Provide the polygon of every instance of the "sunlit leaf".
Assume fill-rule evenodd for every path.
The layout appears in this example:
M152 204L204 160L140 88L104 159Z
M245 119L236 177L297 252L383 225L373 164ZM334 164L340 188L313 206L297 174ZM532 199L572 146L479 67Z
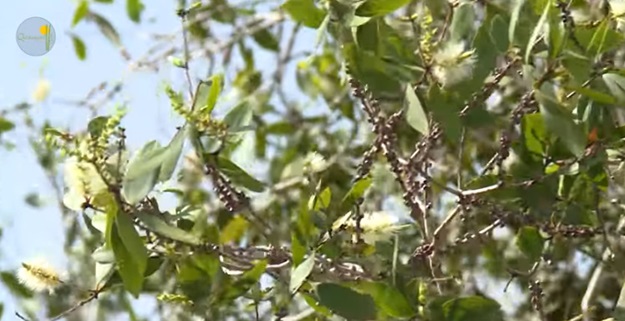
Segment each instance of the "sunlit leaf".
M73 27L75 26L81 21L85 18L89 11L89 5L88 1L84 0L81 0L78 5L74 13L72 20L71 26Z
M356 15L365 17L385 15L391 13L400 8L404 6L410 2L410 0L367 0L356 9Z
M296 292L308 277L314 268L315 262L316 257L314 251L300 264L296 268L292 270L291 275L290 281L289 288L292 293Z
M405 93L405 104L407 109L406 114L406 118L409 125L413 128L419 132L424 135L429 135L429 123L428 118L426 114L419 98L415 92L411 85L407 85Z

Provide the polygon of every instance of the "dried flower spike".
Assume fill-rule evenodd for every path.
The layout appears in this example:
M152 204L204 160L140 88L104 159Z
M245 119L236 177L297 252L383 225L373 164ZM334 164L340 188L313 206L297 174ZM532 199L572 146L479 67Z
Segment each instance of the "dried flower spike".
M56 289L64 283L62 274L44 260L39 258L27 262L23 262L21 267L17 270L17 277L20 283L32 291L39 292L47 291L52 295Z

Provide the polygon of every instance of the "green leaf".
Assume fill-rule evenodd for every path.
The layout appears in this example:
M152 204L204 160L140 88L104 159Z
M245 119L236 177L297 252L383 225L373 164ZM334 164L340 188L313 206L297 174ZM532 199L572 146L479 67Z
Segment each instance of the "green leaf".
M539 259L542 254L544 241L536 227L526 226L519 229L516 236L515 243L521 252L525 254L530 260L535 261Z
M179 159L183 149L188 127L185 125L176 133L169 144L162 149L162 162L160 168L158 180L160 182L164 182L170 179L174 172Z
M316 254L314 251L305 260L294 269L292 270L290 280L289 288L291 293L295 293L300 287L308 277L313 270L315 264Z
M525 57L525 62L530 64L530 58L532 50L537 41L544 31L547 21L549 11L551 7L550 3L544 7L543 12L531 35L526 48ZM551 0L548 1L551 2Z
M257 32L253 34L253 38L258 45L263 48L272 51L277 52L279 49L279 42L273 34L267 29L262 29Z
M326 15L322 10L315 6L314 0L288 0L281 6L291 17L294 21L303 25L307 27L316 29L320 26L323 20Z
M529 151L536 154L541 155L545 152L544 147L545 143L547 143L547 134L543 118L540 114L528 114L523 117L522 122L522 130L525 146L527 149Z
M230 219L227 224L220 232L219 236L219 240L220 244L227 244L231 242L238 242L248 229L249 223L242 215L237 214Z
M386 314L395 318L409 318L415 315L416 311L412 307L406 297L396 288L388 284L380 282L361 282L354 286L372 296L377 306Z
M614 73L607 73L601 76L608 88L616 98L620 104L625 102L625 77L621 75Z
M242 130L248 127L251 123L253 117L253 113L251 107L246 103L240 103L229 111L224 118L224 123L228 125L228 129L230 132L234 132Z
M405 98L404 105L407 105L406 118L409 125L416 130L422 134L427 136L429 133L429 125L428 118L425 112L420 100L412 86L408 84L405 91Z
M349 288L333 283L321 283L316 287L316 291L319 298L319 303L329 309L336 314L349 320L375 320L377 316L376 306L372 296L365 294L361 294Z
M442 304L442 312L444 319L440 319L436 321L482 321L486 320L491 321L502 321L504 320L500 305L495 300L480 296L470 296L472 297L457 298L449 300Z
M350 210L351 206L355 203L356 200L363 196L367 189L371 186L372 182L372 176L368 176L355 182L347 193L342 200L340 208L342 210L337 214L341 215L345 213Z
M82 39L75 35L71 35L73 45L76 55L79 59L80 60L85 60L86 58L86 46Z
M128 203L135 204L140 201L151 191L158 181L160 170L165 154L159 143L155 141L151 141L142 147L134 156L130 161L123 181L122 194Z
M146 271L148 256L147 250L134 225L133 221L127 213L119 212L116 216L115 225L121 240L124 246L128 251L141 274L142 275Z
M89 133L92 138L98 138L102 133L106 126L107 121L111 117L105 116L97 116L90 121L87 126L87 129Z
M308 207L313 210L322 210L326 209L330 205L332 193L330 187L326 187L321 193L313 195L310 197Z
M245 171L225 157L219 156L217 159L217 167L219 168L220 172L227 176L234 184L240 185L252 191L257 192L262 192L265 188L265 184L259 181L250 175Z
M89 11L89 5L88 1L84 0L81 0L73 15L71 26L72 27L76 26L77 24L85 18Z
M116 259L117 269L124 285L125 289L136 298L138 297L142 289L144 272L138 264L139 262L133 255L125 245L123 240L121 238L118 228L113 228L111 234L111 245ZM124 213L118 213L118 216L124 216Z
M127 0L126 3L126 9L128 16L133 22L138 23L140 22L141 14L144 9L144 6L140 0Z
M160 235L170 239L191 245L198 245L202 244L201 239L197 236L186 231L169 224L157 216L157 213L151 213L143 211L140 211L133 214L146 226L146 228L158 235Z
M456 42L464 39L468 39L473 31L476 17L475 18L474 4L465 2L462 3L454 9L453 19L449 28L450 32L450 41Z
M5 271L1 271L0 274L0 278L2 282L14 296L21 298L32 298L34 295L32 291L20 283L13 273Z
M577 157L584 155L587 140L582 127L578 125L574 122L572 114L562 107L552 98L541 92L537 92L536 97L540 105L540 112L543 117L547 129L562 141L569 151Z
M206 104L202 109L204 113L211 114L216 105L218 98L222 91L224 79L224 75L220 73L212 76L210 81L211 85L206 100Z
M508 25L504 18L500 15L498 15L493 18L491 23L490 34L491 40L499 52L503 53L507 52L510 44L509 37L508 32L507 34Z
M111 43L117 47L121 47L121 40L118 32L107 19L102 16L95 13L90 13L88 17L91 20L95 22L98 27L100 31Z
M400 8L408 4L411 0L367 0L356 9L356 16L366 17L377 16L385 15L391 13Z
M508 38L511 44L516 44L515 41L515 37L516 29L522 9L526 1L527 0L519 0L515 1L510 20L510 22L508 30Z
M585 87L577 86L570 87L566 87L566 90L575 92L582 95L587 97L596 102L603 104L610 105L614 105L618 103L617 99L610 95L602 92Z
M0 117L0 134L7 132L15 128L15 127L14 123L10 121L5 118Z

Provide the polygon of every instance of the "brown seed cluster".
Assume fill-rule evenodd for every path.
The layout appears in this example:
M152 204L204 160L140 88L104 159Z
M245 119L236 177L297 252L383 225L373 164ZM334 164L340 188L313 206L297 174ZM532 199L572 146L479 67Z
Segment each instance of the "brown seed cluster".
M205 174L211 178L213 185L213 189L217 194L219 199L224 205L227 211L231 213L234 213L240 210L249 203L249 199L243 192L238 190L232 186L231 182L220 173L217 170L213 165L207 164L205 167Z
M403 114L402 111L397 112L387 119L381 114L378 100L374 98L367 86L363 86L358 80L352 78L349 81L352 91L353 96L360 100L368 121L373 127L373 131L377 137L376 142L379 142L379 147L386 158L394 175L396 180L401 185L403 192L403 199L406 206L411 209L411 216L421 222L422 220L422 210L416 198L415 191L410 189L404 177L404 167L397 151L397 138L394 130L397 123Z

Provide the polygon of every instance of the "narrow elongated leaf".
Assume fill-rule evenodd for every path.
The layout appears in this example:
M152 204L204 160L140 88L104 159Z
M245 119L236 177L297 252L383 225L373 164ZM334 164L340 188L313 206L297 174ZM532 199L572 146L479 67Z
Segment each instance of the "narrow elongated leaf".
M72 41L76 55L80 60L85 60L86 58L86 46L84 42L83 42L81 38L75 35L71 35Z
M108 20L102 16L98 14L94 13L90 13L88 17L91 20L95 22L101 32L111 43L117 47L121 47L121 40L118 32Z
M376 305L372 297L366 294L361 294L349 288L333 283L323 283L318 285L316 289L319 299L319 303L328 308L336 314L349 320L375 320L377 315Z
M549 11L552 7L550 3L544 7L543 12L531 35L528 43L526 48L525 57L525 63L529 63L530 56L533 48L539 38L543 34L547 21ZM551 2L551 0L548 1Z
M257 192L262 192L266 186L264 184L253 177L246 172L237 165L225 157L219 156L217 159L217 165L221 173L225 175L234 183L242 186L252 191Z
M148 255L147 250L132 221L128 214L124 213L118 213L116 220L116 228L123 245L130 255L134 264L143 277L143 275L147 266Z
M355 10L357 16L365 17L378 16L385 15L391 13L400 8L408 4L411 0L367 0Z
M405 104L407 109L406 116L408 124L413 128L419 132L424 135L429 135L429 124L428 119L420 100L411 85L407 85L405 92Z
M134 156L130 161L123 182L122 193L127 202L134 204L141 200L151 191L158 181L160 173L160 169L164 159L166 149L161 148L160 144L155 141L151 141L142 147Z
M514 7L513 7L508 30L508 37L511 44L515 44L515 37L516 29L522 9L526 1L527 0L516 0L515 3Z
M216 105L218 98L222 91L224 78L223 74L217 74L211 77L211 84L210 89L208 93L206 101L206 105L204 108L204 112L209 114L212 112Z
M371 176L368 176L355 182L350 189L343 199L340 206L341 211L337 214L341 215L347 212L357 199L363 196L367 189L371 186L372 180Z
M169 224L163 220L159 218L156 214L147 212L136 212L135 215L149 230L157 234L168 238L173 240L192 245L199 245L202 243L199 237L193 234L178 228L174 226Z
M176 134L168 145L163 149L162 162L160 168L158 181L163 182L169 180L173 174L178 163L181 154L184 147L185 138L187 137L187 132L188 126L184 125Z
M474 7L473 3L464 2L454 9L453 19L450 28L450 40L456 42L467 38L472 32L474 27L475 21L475 14Z
M126 290L136 298L138 297L142 287L143 281L143 272L137 264L129 250L125 246L120 236L117 228L113 228L111 235L111 243L114 254L115 253L117 269L122 280Z
M606 85L611 92L617 100L621 103L625 102L625 77L615 73L605 73L602 77Z
M315 251L291 272L291 275L289 287L291 293L295 293L308 277L313 270L315 262Z
M73 27L75 26L81 21L85 18L89 11L89 5L88 1L84 0L81 0L73 15L71 26Z

